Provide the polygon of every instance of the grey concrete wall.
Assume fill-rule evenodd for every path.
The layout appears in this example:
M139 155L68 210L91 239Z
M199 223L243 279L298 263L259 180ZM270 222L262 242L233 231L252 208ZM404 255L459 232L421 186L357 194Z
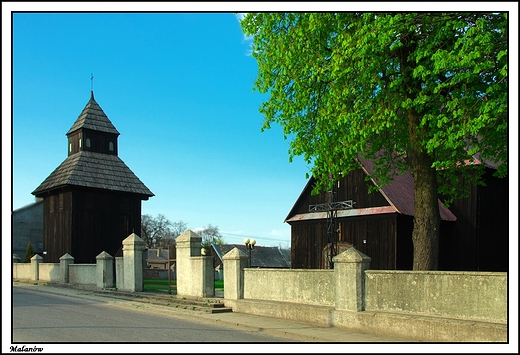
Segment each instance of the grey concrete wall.
M295 302L325 306L334 306L334 270L298 269L244 269L244 299L259 299L289 302Z
M506 342L508 338L507 299L507 273L500 273L416 271L388 271L368 270L370 258L352 248L334 257L334 270L306 270L244 269L229 253L224 256L225 288L225 305L238 312L295 320L319 325L341 327L354 330L374 332L424 341L445 342ZM234 292L226 292L230 286L234 288ZM234 265L233 270L227 270Z
M366 311L377 311L414 313L427 315L498 322L507 322L507 273L495 272L452 272L430 271L388 271L366 270Z
M72 284L90 285L97 286L97 274L96 272L97 268L97 264L71 264L69 267L69 283Z
M56 282L61 279L60 278L60 264L58 263L40 263L39 268L39 280L42 281Z
M402 337L420 341L437 342L507 342L508 338L508 330L507 324L499 323L484 322L472 321L461 319L415 315L407 313L371 312L372 311L357 312L338 310L333 310L332 317L332 325L341 328L365 332L373 332L379 334L391 336Z
M31 264L32 263L16 263L12 265L13 269L13 279L22 280L33 280L33 268Z

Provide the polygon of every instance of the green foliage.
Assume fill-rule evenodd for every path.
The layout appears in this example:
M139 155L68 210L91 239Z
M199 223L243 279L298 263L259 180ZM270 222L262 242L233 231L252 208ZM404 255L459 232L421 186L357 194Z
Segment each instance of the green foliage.
M386 184L397 174L409 169L414 176L415 213L413 238L414 244L414 269L435 269L438 261L438 237L440 220L437 193L445 196L446 202L468 195L468 183L479 184L485 166L478 161L490 161L498 164L497 177L507 176L508 62L508 28L507 13L249 13L241 23L244 33L253 38L252 53L260 68L253 88L269 97L259 108L265 119L261 130L269 129L273 123L282 126L285 138L290 140L289 160L301 155L312 167L311 172L317 181L313 193L329 189L340 176L360 167L358 160L360 155L374 162L373 179L380 185Z
M33 250L32 244L29 240L26 250L26 255L25 253L24 263L28 263L32 260L31 259L35 254Z
M265 117L263 129L268 129L274 123L281 125L290 144L289 157L301 156L312 166L312 173L319 182L315 192L328 188L334 179L329 177L343 175L358 167L358 153L376 163L375 179L383 185L395 174L412 167L413 154L427 153L438 172L439 192L456 197L466 192L454 186L467 169L460 169L462 161L473 162L475 155L499 164L497 176L507 175L507 138L508 38L506 13L251 13L240 23L245 34L253 37L252 54L260 67L254 89L269 96L259 110ZM474 167L481 172L483 165Z

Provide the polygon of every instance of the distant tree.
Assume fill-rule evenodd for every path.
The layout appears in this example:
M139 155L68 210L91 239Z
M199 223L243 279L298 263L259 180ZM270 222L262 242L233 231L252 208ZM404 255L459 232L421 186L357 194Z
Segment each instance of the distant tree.
M173 222L171 228L173 238L175 239L185 231L188 229L187 224L187 223L181 220L177 222Z
M28 263L32 260L31 259L35 254L33 250L32 244L29 240L26 250L26 255L25 253L24 263Z
M217 226L212 226L210 223L209 225L199 232L197 232L198 235L202 237L202 247L208 249L211 247L211 244L217 244L217 245L226 243L224 241L224 240L219 231L219 227Z
M141 228L141 237L147 244L149 248L158 247L166 248L170 245L175 245L175 238L186 229L186 223L182 221L173 223L162 214L158 214L156 218L146 214L142 215Z
M302 156L312 166L312 175L318 180L314 193L327 189L343 175L360 168L359 154L374 162L374 179L380 186L388 183L395 175L409 170L414 178L415 215L412 237L414 249L413 270L434 270L438 268L440 215L438 200L439 193L452 199L468 195L468 189L457 190L461 180L482 184L483 165L474 164L470 171L464 166L473 164L476 156L499 164L496 176L507 176L508 140L508 13L493 12L447 13L282 13L249 13L241 23L244 33L253 38L252 56L256 59L259 67L255 89L269 96L259 109L265 118L263 129L268 129L274 122L282 127L286 138L290 138L290 161L295 156Z

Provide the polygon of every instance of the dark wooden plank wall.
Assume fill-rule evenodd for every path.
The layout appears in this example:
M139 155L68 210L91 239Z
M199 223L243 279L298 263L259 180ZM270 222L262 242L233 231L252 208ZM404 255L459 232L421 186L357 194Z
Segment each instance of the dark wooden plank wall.
M72 226L71 206L72 196L70 192L64 192L48 196L44 200L44 224L43 249L44 253L43 262L59 262L59 258L66 253L71 254L72 246L71 240Z
M343 241L353 244L355 248L373 258L371 267L376 266L381 269L391 269L396 267L396 252L397 224L395 215L386 216L343 218L337 218L337 226L340 231L338 235L338 241ZM325 220L317 222L295 222L291 224L291 268L324 268L322 250L327 245L327 224ZM343 177L335 187L336 193L336 201L352 200L356 201L355 208L361 208L385 206L389 205L385 198L377 191L368 194L369 187L374 184L370 181L365 181L366 175L361 168ZM294 214L309 213L309 205L329 202L329 192L322 192L317 195L313 195L308 191L304 191L304 197L298 202L293 211Z
M322 250L326 243L326 223L313 221L313 223L295 223L291 225L291 268L300 269L313 269L322 268Z
M399 214L397 217L397 233L396 256L396 270L412 270L413 264L413 244L412 240L413 222L413 217Z
M337 240L351 243L357 249L371 258L370 269L391 270L396 268L397 218L397 214L387 214L389 215L372 216L359 218L339 219L339 224L340 234Z
M486 169L484 180L488 186L471 186L470 194L467 198L456 200L448 207L457 217L457 222L446 227L446 232L441 237L440 244L441 262L439 267L443 270L468 271L508 271L509 235L509 213L508 205L509 199L508 178L500 179L492 176L495 170L491 169ZM462 178L460 183L466 183Z
M141 200L138 196L85 189L75 189L71 191L61 192L45 199L44 212L49 217L44 219L44 249L49 252L44 258L44 262L59 262L59 258L67 253L73 256L76 263L96 263L95 257L104 251L115 257L117 253L121 254L122 241L132 233L140 235L141 227Z
M468 198L457 200L448 207L458 217L456 222L441 221L440 229L440 252L439 269L458 271L508 271L509 235L509 183L508 178L499 179L492 176L494 169L488 169L485 176L486 186L471 187L471 192ZM337 240L351 243L359 250L372 258L371 269L383 269L411 270L413 266L413 245L411 237L413 229L413 216L389 215L337 219L337 225L340 230ZM314 221L295 222L291 223L292 268L323 268L322 250L327 241L326 219L318 222ZM356 201L356 208L383 206L389 205L379 192L368 193L369 182L364 181L364 174L362 170L357 170L341 180L337 192L337 201L352 199ZM325 192L312 196L308 191L292 210L293 214L307 213L310 204L326 203L329 195Z
M485 180L487 186L479 186L478 189L479 196L477 202L478 206L477 219L477 231L478 269L482 271L509 271L509 181L508 177L502 178L492 177L494 170L489 169L486 171Z
M77 245L76 253L86 262L95 262L95 258L100 252L105 251L114 257L121 254L122 241L132 233L140 235L141 213L141 200L136 196L129 195L120 193L82 189L75 192L75 213L74 234Z
M335 185L336 195L335 200L338 201L354 200L356 203L354 207L357 208L361 208L385 206L389 206L389 204L380 192L376 191L368 194L369 186L373 186L372 181L365 181L366 174L364 173L362 169L357 169L338 181L340 182ZM294 214L300 214L309 212L309 205L316 204L325 203L329 201L329 193L326 191L320 193L316 195L312 195L309 191L305 191L305 196L295 207Z
M365 218L338 218L336 224L339 230L338 241L350 243L361 252L372 258L370 266L373 269L395 269L397 265L396 253L397 235L397 219L395 214ZM327 244L327 226L326 219L315 223L303 222L296 222L291 225L291 268L308 268L315 269L324 268L322 251Z

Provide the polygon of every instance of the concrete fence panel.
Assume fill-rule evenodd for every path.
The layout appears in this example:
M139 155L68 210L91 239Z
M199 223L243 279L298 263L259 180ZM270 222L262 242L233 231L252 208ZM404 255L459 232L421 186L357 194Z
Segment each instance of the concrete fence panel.
M56 282L60 282L60 264L58 263L41 263L39 266L39 281Z
M503 323L507 323L507 273L495 272L453 272L431 271L388 271L366 270L366 310L411 313L435 316L460 318Z
M69 267L69 283L74 284L86 285L90 285L97 286L97 264L70 264Z
M244 269L244 299L258 299L287 302L295 302L314 305L329 306L334 306L334 270L300 269Z
M31 263L16 263L12 265L13 267L13 279L22 280L33 280L33 268Z

